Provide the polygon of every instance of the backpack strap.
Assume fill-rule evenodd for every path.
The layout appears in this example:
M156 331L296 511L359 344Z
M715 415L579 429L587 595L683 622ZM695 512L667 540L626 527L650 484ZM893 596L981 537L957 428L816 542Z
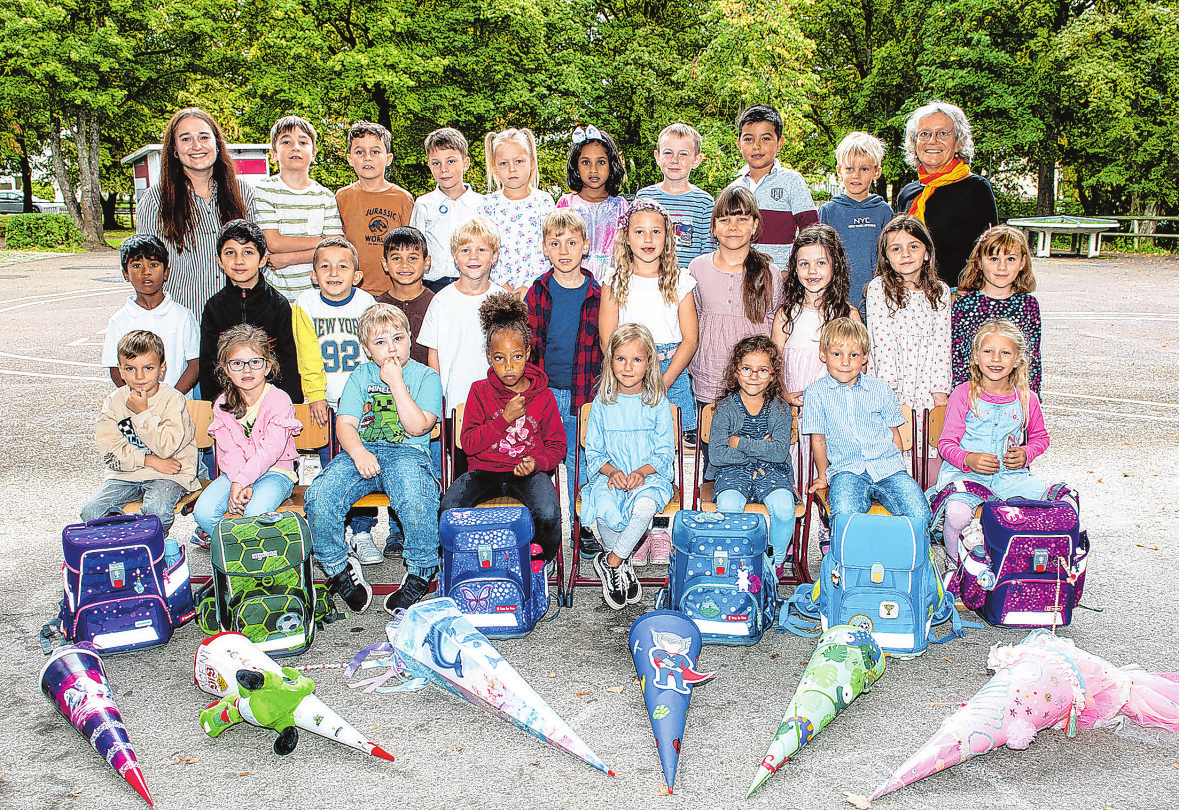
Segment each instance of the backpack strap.
M776 632L788 632L802 637L817 638L822 634L821 617L817 601L819 583L811 584L804 583L797 586L793 594L784 601L778 613ZM814 627L814 623L820 623L818 627Z
M1080 511L1080 496L1079 492L1072 490L1070 486L1064 482L1058 482L1050 485L1045 492L1043 499L1047 501L1064 501L1073 505L1079 517Z
M942 599L934 612L929 630L927 634L927 641L931 644L942 644L954 638L964 637L966 628L977 629L983 629L984 625L980 623L963 620L957 610L953 594L942 589L939 582L939 589L942 593ZM950 622L950 633L940 638L934 634L933 627Z
M933 514L930 524L930 535L934 538L941 538L944 533L944 515L948 499L955 494L965 494L977 497L984 501L995 501L1000 500L990 489L979 483L969 480L956 480L950 482L930 497L930 509Z

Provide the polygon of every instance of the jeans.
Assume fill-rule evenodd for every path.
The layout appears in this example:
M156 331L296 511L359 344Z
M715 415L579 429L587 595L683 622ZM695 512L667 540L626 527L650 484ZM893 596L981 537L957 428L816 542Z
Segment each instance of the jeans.
M173 523L176 504L188 491L177 482L163 478L134 482L107 478L81 509L80 516L83 521L89 521L113 514L121 514L124 506L137 500L142 500L141 514L152 514L159 517L164 535L168 534Z
M437 293L457 280L457 277L444 277L436 280L427 280L423 279L423 285L428 289L435 293Z
M693 431L697 429L696 402L691 390L691 385L689 376L685 369L672 384L667 393L668 400L680 409L682 430L687 431ZM657 344L656 349L660 359L660 366L661 372L665 372L669 366L675 351L679 344Z
M549 388L556 400L557 406L561 415L567 443L567 451L565 459L566 475L566 487L570 513L569 521L572 528L573 522L574 486L574 472L573 467L577 445L578 413L571 413L571 391L567 389ZM578 479L581 485L586 485L588 478L584 453L581 452L578 469Z
M294 483L288 475L269 470L253 483L253 494L244 511L245 517L255 516L275 511L280 504L290 496ZM215 535L217 528L227 509L232 482L226 474L221 474L202 493L195 505L193 515L198 527L211 536Z
M484 470L470 470L450 484L441 501L442 511L453 508L470 508L492 498L508 495L519 499L529 510L535 526L534 542L541 546L545 562L552 561L558 552L561 540L561 511L559 494L546 473L538 470L527 476L520 477L511 472L499 472Z
M859 474L846 471L836 474L830 481L830 514L866 513L870 507L870 498L875 497L891 514L921 520L928 526L932 517L925 495L916 482L907 471L899 471L878 482L873 482L867 472Z
M763 501L769 514L769 541L773 548L773 562L776 568L784 563L786 555L795 526L794 496L790 489L781 488L772 491ZM715 501L719 512L726 513L742 513L747 503L746 499L738 490L728 489L716 495Z
M433 577L439 566L438 518L439 514L439 484L433 472L429 455L417 446L400 444L366 443L365 448L374 454L380 466L379 474L368 480L360 475L352 458L345 452L340 453L312 483L305 494L305 510L312 535L314 555L327 576L334 576L346 567L349 551L345 538L345 520L352 505L363 496L380 491L385 493L404 530L404 558L408 572L427 580Z

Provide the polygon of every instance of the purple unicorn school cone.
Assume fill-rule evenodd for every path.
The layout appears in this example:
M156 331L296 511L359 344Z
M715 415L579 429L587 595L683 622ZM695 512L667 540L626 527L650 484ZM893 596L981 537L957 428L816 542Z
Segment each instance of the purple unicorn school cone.
M41 692L92 746L136 791L150 806L154 806L108 682L103 664L93 644L84 643L64 646L55 651L42 669L40 680Z
M283 669L259 647L244 635L233 632L223 632L202 640L194 656L194 682L202 691L220 698L236 695L239 690L236 675L242 669L284 676ZM326 738L379 758L393 762L394 757L363 735L314 694L304 695L291 710L291 720L298 729ZM234 705L245 721L255 725L273 727L259 718L256 706L252 712L250 703L253 698L240 696Z
M415 604L387 625L386 633L392 645L398 669L404 676L423 679L438 686L516 726L523 731L580 759L609 775L615 775L596 754L499 653L450 598L437 598Z
M701 674L695 670L702 644L700 633L695 623L679 611L657 610L645 614L634 622L629 632L628 641L640 682L660 758L668 793L673 790L689 704L693 686L710 678L714 673Z

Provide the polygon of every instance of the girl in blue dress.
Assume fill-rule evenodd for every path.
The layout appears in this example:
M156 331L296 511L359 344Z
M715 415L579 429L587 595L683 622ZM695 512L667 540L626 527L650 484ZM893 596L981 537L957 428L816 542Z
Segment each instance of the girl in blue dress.
M589 480L582 493L581 515L584 525L596 525L605 550L594 557L593 564L602 581L604 600L615 610L639 602L643 591L629 559L651 523L652 518L666 507L674 493L675 429L652 336L645 326L625 323L614 331L607 344L598 394L592 403L586 431L585 450Z

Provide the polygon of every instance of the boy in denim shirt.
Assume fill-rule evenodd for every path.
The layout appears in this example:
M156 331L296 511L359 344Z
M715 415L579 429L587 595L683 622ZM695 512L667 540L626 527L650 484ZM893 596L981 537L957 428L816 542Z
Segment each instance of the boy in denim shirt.
M809 434L816 475L810 493L830 486L830 514L866 513L874 496L891 514L921 520L927 527L932 517L922 489L905 470L899 426L905 423L898 401L887 383L862 373L871 343L865 326L846 317L833 320L824 327L820 339L820 356L829 373L806 387L799 433Z

